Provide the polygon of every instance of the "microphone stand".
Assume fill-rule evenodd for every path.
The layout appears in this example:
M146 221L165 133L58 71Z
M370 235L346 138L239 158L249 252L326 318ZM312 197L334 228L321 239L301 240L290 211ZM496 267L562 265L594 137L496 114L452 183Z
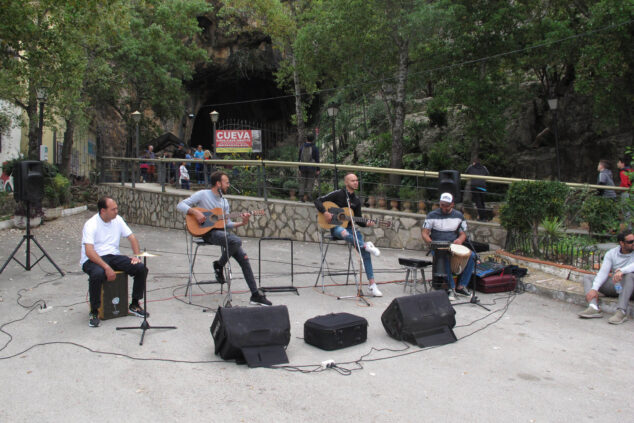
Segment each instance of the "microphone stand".
M466 237L466 241L475 255L474 271L471 276L471 280L474 282L472 287L471 296L470 300L465 302L461 302L453 304L454 306L466 304L473 304L477 305L490 312L491 310L485 306L481 304L479 298L475 295L476 289L476 284L473 280L475 272L475 265L482 260L481 259L475 250L466 232L465 233ZM461 225L464 221L464 218Z
M355 223L354 218L351 218L350 221L352 224L352 232L354 243L356 246L356 250L358 254L360 264L359 265L359 278L357 278L355 272L355 286L357 290L357 294L353 296L338 296L337 299L359 299L363 302L368 306L370 306L370 304L365 298L362 291L362 272L365 271L361 254L361 247L357 235L357 231ZM346 200L348 208L352 213L352 209L350 199L347 187L343 187L344 191L346 195Z
M224 307L228 308L232 308L232 294L231 289L232 273L229 252L228 238L227 229L227 222L224 207L221 207L222 211L222 217L224 224L225 252L227 256L227 269L225 272L225 280L227 284L227 294L224 301ZM218 192L221 199L221 204L224 197L222 193L222 189L218 186Z

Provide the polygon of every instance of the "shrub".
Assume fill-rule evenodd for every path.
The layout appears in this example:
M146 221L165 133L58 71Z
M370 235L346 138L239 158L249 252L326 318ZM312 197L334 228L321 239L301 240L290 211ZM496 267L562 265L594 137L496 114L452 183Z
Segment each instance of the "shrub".
M532 243L535 254L539 250L537 240L539 224L545 219L561 218L564 213L564 203L570 189L565 184L555 181L538 181L536 182L516 182L512 184L507 192L505 202L500 211L500 219L502 224L509 232L526 233L532 233Z
M56 207L68 204L71 192L70 189L70 181L61 174L57 173L53 178L47 179L44 188L45 203L51 207Z
M581 216L588 224L590 233L595 234L604 234L610 232L618 231L619 223L620 203L612 199L596 196L590 196L586 198L581 207Z

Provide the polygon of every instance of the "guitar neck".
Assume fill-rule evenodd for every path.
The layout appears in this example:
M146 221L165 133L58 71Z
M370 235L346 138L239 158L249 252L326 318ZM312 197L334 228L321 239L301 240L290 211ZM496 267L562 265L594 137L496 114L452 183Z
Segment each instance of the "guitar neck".
M241 217L243 213L254 214L259 211L255 210L251 210L253 211L239 212L233 212L228 214L224 214L224 219L231 219ZM217 215L218 220L223 220L223 215L221 214Z

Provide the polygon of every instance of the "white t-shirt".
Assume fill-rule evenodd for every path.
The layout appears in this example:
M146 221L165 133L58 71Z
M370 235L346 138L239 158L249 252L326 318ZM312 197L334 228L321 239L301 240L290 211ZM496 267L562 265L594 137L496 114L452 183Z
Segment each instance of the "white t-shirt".
M118 214L115 219L107 223L103 221L99 214L96 214L87 221L83 227L80 265L82 265L88 260L85 249L85 244L92 244L97 254L101 256L112 254L116 255L120 254L119 248L119 244L121 237L128 237L133 233L123 219Z
M190 179L188 171L185 165L181 165L179 169L180 169L180 180L188 180Z

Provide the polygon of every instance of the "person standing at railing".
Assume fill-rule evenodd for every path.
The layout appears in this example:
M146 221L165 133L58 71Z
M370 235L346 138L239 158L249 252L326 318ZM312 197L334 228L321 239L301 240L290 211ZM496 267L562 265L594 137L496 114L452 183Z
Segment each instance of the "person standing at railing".
M483 221L490 220L490 216L487 216L484 200L484 195L487 191L486 186L486 179L473 178L471 181L471 189L472 199L478 211L478 220ZM485 166L481 164L479 159L476 155L473 160L472 164L466 169L465 174L488 176L489 172Z
M610 163L606 160L600 160L597 169L599 173L597 180L597 185L615 186L613 179L612 173L610 169ZM604 189L599 190L601 196L605 198L616 199L616 194L614 190Z
M186 164L185 162L182 162L179 169L179 177L181 188L182 189L189 190L190 188L189 182L190 180L189 173L187 169Z
M319 175L320 171L319 167L307 166L299 166L299 195L302 202L312 199L312 194L316 177ZM298 161L300 162L319 163L319 152L317 146L313 144L314 138L314 134L312 133L307 134L305 143L300 148Z
M155 182L156 180L156 167L154 162L149 162L148 165L148 172L147 181L150 182ZM149 145L147 151L147 158L151 159L155 159L156 158L155 154L153 150L153 145Z
M203 184L204 180L203 165L202 163L196 163L195 168L197 183L199 184ZM197 159L202 161L204 158L204 152L202 148L202 145L198 145L196 150L194 153L194 159Z

